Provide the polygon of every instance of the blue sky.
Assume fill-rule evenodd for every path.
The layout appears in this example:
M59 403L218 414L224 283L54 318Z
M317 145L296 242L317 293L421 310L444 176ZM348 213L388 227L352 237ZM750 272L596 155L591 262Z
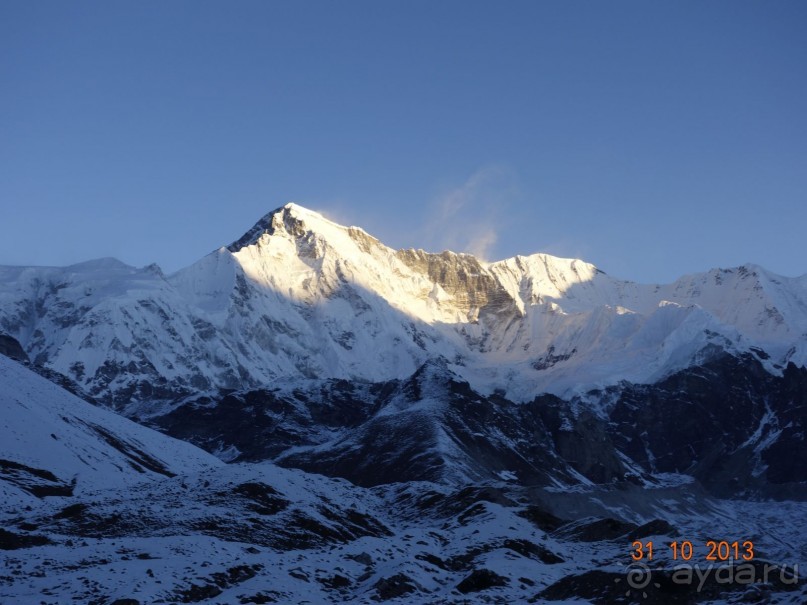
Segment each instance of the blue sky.
M752 261L791 277L807 273L807 3L798 1L624 2L388 2L20 2L5 0L0 13L0 264L66 264L108 255L139 266L155 261L170 272L239 237L264 213L291 200L323 212L339 221L360 225L391 246L477 251L490 260L540 251L587 259L613 275L644 282L665 282L687 273Z

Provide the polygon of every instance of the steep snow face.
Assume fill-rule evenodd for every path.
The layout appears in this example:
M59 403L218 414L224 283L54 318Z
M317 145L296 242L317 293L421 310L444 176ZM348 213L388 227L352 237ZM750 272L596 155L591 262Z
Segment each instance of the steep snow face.
M109 259L63 268L0 268L0 330L20 340L31 359L69 376L93 395L111 403L136 406L128 411L147 416L146 402L177 401L189 394L265 386L283 378L339 378L378 381L409 376L428 359L445 357L456 371L481 392L505 391L510 398L527 400L542 392L567 395L623 380L654 381L720 351L754 351L773 373L789 362L807 364L807 278L782 278L753 265L684 277L670 285L645 285L616 280L583 261L538 254L486 264L467 254L390 249L358 227L344 227L291 203L266 215L240 239L167 278L154 266L138 270Z
M210 375L219 382L227 382L226 368L217 363L205 336L212 328L201 321L192 302L185 300L154 266L138 270L110 258L62 268L0 268L0 329L13 336L22 344L33 362L69 376L91 393L109 401L171 397L175 384L186 384L204 388L211 387Z
M117 415L89 404L4 356L0 355L0 499L9 506L35 501L45 496L76 496L93 490L131 486L147 481L186 472L221 466L220 460L190 445L139 425Z

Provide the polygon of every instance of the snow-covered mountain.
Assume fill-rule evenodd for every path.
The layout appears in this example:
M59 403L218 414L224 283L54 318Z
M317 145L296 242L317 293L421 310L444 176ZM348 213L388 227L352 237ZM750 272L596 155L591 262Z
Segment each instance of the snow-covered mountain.
M753 265L713 271L657 286L620 281L583 262L539 254L486 264L469 255L390 249L357 227L343 227L294 204L267 214L239 240L168 277L155 266L137 269L108 258L63 268L0 267L0 593L0 603L139 605L145 603L467 603L724 604L740 602L805 603L807 585L792 567L807 558L807 278L779 277ZM719 580L715 566L693 584L678 583L664 545L675 538L691 540L702 564L708 539L752 540L759 557L748 568L766 581L749 585ZM633 540L655 540L659 551L650 582L632 593L628 546ZM114 408L143 423L136 424L104 408Z
M428 360L441 357L480 393L501 393L516 401L527 401L544 392L569 396L624 381L653 382L723 351L755 354L771 373L780 373L789 361L801 366L807 362L807 277L785 278L751 265L684 277L669 285L643 285L612 278L586 262L536 254L487 264L467 254L390 249L358 227L344 227L292 203L267 214L238 241L167 277L154 265L139 270L109 258L63 268L0 267L0 330L17 339L34 362L66 375L92 396L143 417L158 403L225 389L259 388L283 379L343 379L375 382L407 377Z

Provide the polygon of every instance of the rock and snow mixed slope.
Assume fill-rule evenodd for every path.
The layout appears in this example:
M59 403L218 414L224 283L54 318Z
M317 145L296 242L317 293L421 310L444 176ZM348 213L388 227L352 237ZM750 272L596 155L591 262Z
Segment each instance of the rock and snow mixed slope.
M187 394L266 386L281 378L336 378L376 382L409 376L426 361L442 356L481 393L503 392L512 400L525 401L544 391L566 396L622 381L653 382L721 351L754 352L772 373L780 372L789 361L802 366L807 360L807 277L783 278L752 265L684 277L670 285L642 285L611 278L588 263L538 254L486 264L469 255L390 249L359 228L341 226L291 203L265 216L239 240L214 252L189 267L165 277L155 265L138 270L108 258L63 268L0 267L0 330L18 339L34 362L64 374L102 401L131 407L131 414L146 416L148 404L179 399Z
M15 535L16 543L2 554L5 565L0 572L0 601L24 605L171 603L243 604L254 603L418 603L451 604L486 603L594 603L600 605L636 602L641 592L626 598L629 541L653 539L659 546L653 579L640 602L656 605L724 604L740 602L803 603L807 587L802 579L792 581L793 565L807 556L803 539L807 514L804 503L763 504L713 501L689 485L658 488L594 488L571 493L470 486L457 490L422 482L368 489L266 464L229 465L147 484L138 490L116 489L94 494L92 500L52 498L32 510L0 510L0 548L8 549L7 533ZM669 580L674 563L662 544L683 535L697 544L697 558L704 559L706 539L737 534L736 519L743 519L743 536L754 540L759 558L757 575L761 580L766 563L774 569L764 586L717 582L714 568L692 585L676 585Z
M704 557L706 539L737 534L736 519L743 519L743 538L753 539L759 559L754 571L762 578L766 564L772 567L764 586L719 582L714 569L692 586L672 583L670 556L660 556L642 602L658 605L701 603L724 604L764 599L781 604L801 604L807 593L805 581L793 578L793 565L807 557L805 503L760 504L714 500L684 477L667 477L667 484L580 486L576 489L524 488L504 480L456 487L417 480L368 488L267 463L225 465L198 450L85 403L14 362L0 356L0 399L3 469L0 509L0 602L18 605L190 603L418 603L587 602L600 604L625 603L629 541L636 539L664 542L682 534L698 545L698 557Z
M5 505L14 506L29 505L46 496L81 496L95 490L117 487L133 488L142 483L187 472L222 465L219 460L188 444L165 436L112 413L87 403L7 357L0 354L0 497Z
M723 496L807 498L807 415L807 370L790 364L780 376L770 374L752 354L737 357L726 354L677 372L653 385L625 383L569 400L545 394L518 404L500 395L481 395L440 360L427 363L406 379L367 384L336 380L274 385L270 388L232 392L217 398L204 396L185 401L164 415L152 417L151 422L172 436L187 440L228 461L250 462L271 460L280 465L343 478L363 487L423 479L453 485L504 480L513 485L571 488L578 485L603 484L659 485L667 473L684 473L697 478L710 493Z

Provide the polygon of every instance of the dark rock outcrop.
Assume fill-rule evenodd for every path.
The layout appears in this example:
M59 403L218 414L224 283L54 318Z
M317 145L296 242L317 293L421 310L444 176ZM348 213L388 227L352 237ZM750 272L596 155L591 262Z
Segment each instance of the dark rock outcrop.
M29 358L28 356L18 341L12 337L8 335L0 333L0 354L4 355L12 359L25 363L29 363Z

